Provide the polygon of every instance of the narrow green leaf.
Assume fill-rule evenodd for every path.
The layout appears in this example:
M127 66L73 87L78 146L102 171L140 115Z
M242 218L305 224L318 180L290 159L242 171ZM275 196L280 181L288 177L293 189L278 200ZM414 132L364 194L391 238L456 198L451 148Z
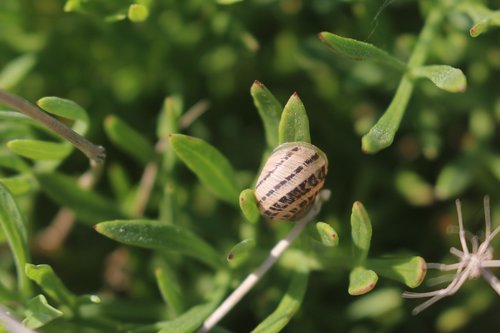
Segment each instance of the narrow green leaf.
M260 82L256 80L253 84L250 91L252 98L262 120L264 127L266 140L268 148L271 150L279 145L279 140L278 135L280 120L283 107L269 90Z
M372 235L372 228L370 219L362 203L357 200L353 205L352 209L351 218L351 233L353 244L353 253L355 260L359 263L363 263L367 256L370 246L371 239Z
M123 215L118 209L113 202L111 202L106 198L99 195L97 193L82 189L72 177L54 172L53 173L35 174L43 190L55 201L59 204L72 210L81 221L92 225L98 221L123 217Z
M24 273L24 269L25 265L30 259L28 247L27 231L17 204L11 194L4 185L0 184L0 225L7 240L13 256L16 267L18 284L18 290L23 294L29 293L30 286Z
M77 11L81 9L82 4L82 0L67 0L64 7L64 11L67 12Z
M439 88L449 92L463 92L466 90L467 82L466 77L460 69L456 68L446 65L431 65L427 66L421 66L414 68L412 68L411 73L412 76L418 78L426 78L430 80Z
M165 223L171 224L175 224L178 219L180 209L178 199L179 189L177 184L173 176L166 178L164 185L162 202L160 209L160 222Z
M186 165L190 169L195 173L203 184L215 195L219 198L233 205L238 205L239 192L240 192L235 173L231 165L225 156L220 153L216 148L200 139L180 134L172 134L170 137L170 142L177 155Z
M246 219L251 223L255 223L259 220L260 214L259 210L256 203L255 194L253 189L244 189L240 194L239 200L241 209Z
M482 34L486 32L492 28L500 26L500 11L492 11L483 7L485 9L481 16L481 20L473 25L470 29L469 33L471 37L477 37Z
M0 73L0 89L8 90L14 87L21 81L22 81L31 70L36 62L36 57L32 54L24 54L14 59L5 65Z
M61 98L52 96L42 98L37 101L37 105L41 108L49 113L75 121L74 126L73 124L72 129L81 135L84 135L87 131L89 123L88 115L84 108L83 108L75 102L71 100Z
M36 329L41 327L57 318L62 316L63 312L51 306L43 295L39 295L28 301L25 311L25 318L22 323L27 327L31 329Z
M104 126L106 133L112 142L119 148L140 162L145 164L153 160L155 153L153 146L148 141L145 137L122 120L116 116L109 116L105 119Z
M165 267L159 266L155 269L155 275L158 286L163 299L171 309L174 315L182 313L184 307L182 295L178 285L174 281Z
M12 151L21 156L35 160L41 160L58 161L63 159L69 155L73 151L73 146L66 142L60 143L37 140L23 139L18 139L16 140L12 140L7 143L7 147Z
M171 148L170 143L167 139L170 134L177 133L179 129L179 123L183 110L183 103L181 98L177 96L166 97L164 101L163 107L159 117L157 129L157 135L160 140L164 141L165 147L163 150L163 162L162 164L164 171L167 175L171 175L177 161L176 155L174 149Z
M75 102L71 100L52 96L42 98L37 101L37 105L44 110L51 114L73 120L79 120L88 123L89 119L87 113L84 108L83 108Z
M159 116L157 128L157 138L168 137L170 134L178 132L178 125L180 117L183 111L183 103L182 99L178 96L170 96L165 98L161 112Z
M152 249L174 251L193 257L215 268L219 268L224 265L223 259L210 245L188 230L177 226L160 223L156 221L146 220L116 220L99 223L95 226L95 230L104 235L116 241L129 245Z
M288 142L297 142L297 141L310 143L309 121L307 115L305 108L297 93L294 93L290 98L284 108L279 125L279 145Z
M323 32L318 35L320 39L335 52L345 57L355 60L368 60L377 62L391 67L404 72L406 69L406 64L398 59L390 55L385 51L378 48L371 44L359 41L354 39L342 37L332 33Z
M42 129L46 129L46 127L45 127L33 119L29 117L28 116L15 111L0 111L0 120L11 121L9 122L14 122L19 125L21 124L24 125L28 125L41 128Z
M221 301L225 294L229 283L229 277L226 275L220 275L220 278L210 296L208 297L209 301L203 304L195 306L177 318L171 321L160 323L156 326L160 329L159 333L190 333L200 326L203 322L215 309ZM130 333L136 333L134 330ZM158 330L154 331L158 332Z
M318 222L317 224L316 222L316 228L320 237L322 244L328 247L333 247L338 246L339 240L338 234L337 233L333 227L326 223L322 222Z
M131 182L124 166L120 164L115 163L111 163L107 169L107 174L109 181L111 187L114 195L118 202L123 203L130 194L131 188Z
M391 145L398 129L408 103L413 91L414 85L405 75L401 81L391 103L383 115L371 129L368 133L363 136L362 141L362 150L366 153L373 154Z
M426 262L422 257L416 256L404 258L390 258L368 259L367 266L375 271L380 275L385 277L399 281L405 284L410 288L414 288L420 285L426 274Z
M422 206L430 204L434 199L434 195L432 186L427 182L419 175L413 172L409 171L400 171L396 176L396 186L398 190L405 198L408 202L414 205L418 206Z
M33 281L50 297L59 304L66 306L71 310L74 310L77 299L75 295L70 292L55 273L51 266L44 264L40 265L26 264L25 269L26 275Z
M234 246L229 252L226 258L232 268L235 268L239 266L247 260L255 247L256 243L254 239L245 239Z
M358 266L351 271L349 279L349 286L348 290L349 294L354 296L359 295L365 294L372 290L376 285L378 281L378 276L374 271L365 269L365 268Z
M31 174L21 174L16 176L6 177L0 178L0 183L7 187L11 193L15 196L19 196L34 192L38 188L38 184L34 178Z
M465 190L466 187L471 183L472 177L471 170L465 162L461 160L450 163L445 166L438 175L435 187L435 194L439 199L444 200L451 198L456 197Z
M309 271L305 270L299 270L294 272L291 282L286 293L275 311L271 314L254 329L251 333L273 333L280 332L288 323L299 309L306 291L308 282Z
M149 9L145 6L141 4L131 4L129 7L128 14L128 18L133 22L142 22L146 20L148 18L149 14Z
M110 23L118 22L126 19L127 17L126 12L122 10L119 11L115 13L107 16L104 19L105 22Z
M8 151L4 151L0 152L0 166L6 168L7 168L17 173L26 173L31 171L31 167L21 158L19 156Z

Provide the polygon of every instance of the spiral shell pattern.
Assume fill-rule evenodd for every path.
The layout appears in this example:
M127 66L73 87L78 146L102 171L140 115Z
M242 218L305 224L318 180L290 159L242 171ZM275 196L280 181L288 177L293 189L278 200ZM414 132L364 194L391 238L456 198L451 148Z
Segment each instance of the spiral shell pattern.
M273 221L295 221L305 215L312 206L317 195L323 186L327 172L328 162L325 154L318 148L311 144L303 142L291 142L280 145L274 150L264 166L255 186L255 194L258 207L262 216Z

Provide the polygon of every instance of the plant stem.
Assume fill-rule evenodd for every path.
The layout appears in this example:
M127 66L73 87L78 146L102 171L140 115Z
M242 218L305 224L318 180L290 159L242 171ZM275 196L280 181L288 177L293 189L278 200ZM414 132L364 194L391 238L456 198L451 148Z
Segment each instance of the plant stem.
M48 114L33 105L26 100L18 96L14 95L0 89L0 102L28 116L42 124L74 145L78 149L84 153L93 163L98 164L102 163L105 158L105 151L104 147L96 145L91 142Z
M393 141L395 134L399 126L414 88L414 83L410 75L412 69L423 65L428 55L430 45L436 34L440 23L443 17L443 9L437 6L431 10L408 62L407 71L403 76L397 90L391 103L384 114L362 139L362 148L364 152L371 153L375 153L391 145Z
M273 247L265 261L238 286L213 313L207 318L197 333L205 333L210 331L256 284L277 261L282 254L286 251L292 243L301 233L307 225L320 211L322 203L328 199L329 195L329 190L328 193L323 196L319 194L313 207L307 215L296 223L286 238L282 239Z

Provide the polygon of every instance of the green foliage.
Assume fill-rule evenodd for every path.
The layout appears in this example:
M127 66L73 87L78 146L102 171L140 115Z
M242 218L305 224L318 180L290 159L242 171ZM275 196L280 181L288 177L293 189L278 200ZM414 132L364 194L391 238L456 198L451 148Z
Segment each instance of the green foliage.
M60 279L49 265L38 265L26 264L25 269L27 277L34 282L53 300L59 304L66 307L71 310L75 308L77 300L76 296L71 293L64 285Z
M90 224L103 220L122 217L123 215L115 205L104 197L96 193L81 188L71 177L58 173L45 173L41 174L37 174L36 177L42 188L54 201L58 202L61 206L70 208L79 218L83 222Z
M342 37L328 32L322 32L319 36L321 40L335 52L340 55L355 60L367 60L381 63L388 66L393 67L398 70L402 71L406 71L406 65L398 59L393 57L386 52L378 48L371 44L359 41L349 38Z
M306 270L299 270L292 275L292 280L284 296L281 300L276 310L257 326L252 332L255 333L273 333L280 332L288 323L299 308L306 291L309 272ZM306 263L298 263L299 265Z
M372 259L368 257L372 235L372 227L370 218L362 203L356 201L353 205L351 216L351 232L354 267L351 271L349 281L349 294L354 295L362 295L372 290L377 283L379 274L389 278L397 280L412 288L419 286L425 277L426 269L425 261L420 257L406 257Z
M125 244L152 249L159 249L179 252L191 256L212 266L217 269L222 266L223 262L220 255L208 244L189 231L182 228L170 225L158 223L157 221L139 220L116 220L98 223L95 227L96 231L112 239Z
M8 243L13 255L16 267L18 285L17 288L23 295L29 292L30 287L24 274L24 266L30 259L30 255L28 251L28 239L26 227L16 202L8 190L4 186L0 184L0 221L3 233Z
M351 234L353 241L353 248L354 256L358 262L363 262L366 258L368 254L369 249L372 236L372 228L370 219L363 205L359 202L355 202L352 207L351 220Z
M449 92L464 92L466 89L466 77L460 69L454 68L450 66L444 65L432 65L428 66L423 66L414 68L411 72L413 76L418 77L422 77L427 78L430 80L439 88Z
M57 161L66 158L71 152L73 147L69 144L65 143L59 143L49 142L37 140L20 139L11 141L6 145L9 149L21 156L36 160L55 160Z
M38 295L28 302L26 306L26 317L23 321L23 324L29 328L36 329L45 325L55 319L62 316L64 313L51 306L43 295Z
M400 331L480 332L497 331L495 313L498 296L478 283L469 285L423 316L409 317L412 302L401 300L402 289L420 286L425 275L425 260L413 252L446 263L451 255L442 250L454 245L445 231L455 218L450 200L461 197L464 204L464 222L469 231L477 225L480 198L486 193L492 197L493 226L498 226L500 166L498 135L500 120L498 41L499 3L478 1L330 1L144 0L110 1L103 0L0 1L0 88L36 104L60 124L106 147L107 163L89 166L86 158L72 149L91 144L82 139L69 140L0 98L0 244L9 251L0 251L0 316L5 309L26 326L39 332L194 332L238 283L265 259L270 249L293 228L289 223L271 223L260 218L253 193L253 183L268 154L281 143L293 141L312 142L322 149L334 166L325 182L333 197L263 280L213 331L305 332ZM80 295L91 290L101 296Z
M378 280L378 276L374 271L366 269L362 267L357 267L351 271L349 278L349 287L348 291L350 295L361 295L367 293L372 290L375 286Z
M169 306L174 313L175 314L181 314L184 307L182 296L178 286L172 278L171 275L164 266L158 266L155 271L155 275L158 286L163 299Z
M256 223L259 219L260 215L255 198L255 191L252 189L244 189L240 194L240 208L243 214L248 221L252 223Z
M246 239L233 246L226 257L228 262L229 262L230 266L234 268L239 266L243 263L248 260L250 256L256 245L255 240L250 239Z
M290 98L284 108L279 125L279 145L288 142L305 142L310 143L311 141L309 130L309 121L303 104L298 95L295 92Z
M320 237L322 244L329 247L334 247L338 245L339 243L339 238L337 233L333 227L326 223L322 222L318 222L317 224L316 222L316 228Z
M202 304L193 307L174 319L170 321L162 323L158 323L157 327L161 330L157 331L163 333L175 332L184 333L193 332L196 328L200 326L203 321L217 306L226 292L228 280L227 276L221 276L215 289L208 293L211 300ZM136 331L140 333L140 330Z
M263 123L265 131L266 141L269 149L273 149L279 144L278 133L279 123L280 125L281 113L283 108L272 93L259 81L255 81L252 86L250 92Z
M118 147L129 154L141 163L145 164L153 159L155 155L154 149L149 143L147 139L118 117L114 116L109 116L104 123L106 132L111 141Z
M179 134L172 134L170 137L170 142L178 157L199 177L200 181L218 197L223 200L231 204L237 204L237 199L239 196L239 186L236 180L234 171L228 160L215 148L202 140L195 138Z

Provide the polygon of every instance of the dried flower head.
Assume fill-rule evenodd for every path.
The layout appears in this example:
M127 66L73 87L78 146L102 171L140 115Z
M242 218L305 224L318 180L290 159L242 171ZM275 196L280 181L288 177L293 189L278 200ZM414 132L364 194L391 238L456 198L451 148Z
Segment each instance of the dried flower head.
M453 264L427 263L427 269L437 269L443 271L447 271L456 270L454 277L449 285L445 288L429 292L418 293L414 292L404 292L402 297L409 298L431 298L414 309L412 313L415 315L419 313L444 297L455 294L467 280L477 278L481 276L485 279L496 292L500 296L500 281L488 268L500 267L500 260L493 260L493 254L494 250L491 244L492 239L500 232L500 226L496 227L491 233L491 218L490 211L489 198L487 195L484 199L485 225L485 237L483 242L479 244L479 238L476 234L471 237L466 237L466 231L464 230L462 216L460 200L456 200L459 228L459 234L462 250L452 247L449 251L461 261ZM467 243L468 238L471 244L471 250L469 250Z

